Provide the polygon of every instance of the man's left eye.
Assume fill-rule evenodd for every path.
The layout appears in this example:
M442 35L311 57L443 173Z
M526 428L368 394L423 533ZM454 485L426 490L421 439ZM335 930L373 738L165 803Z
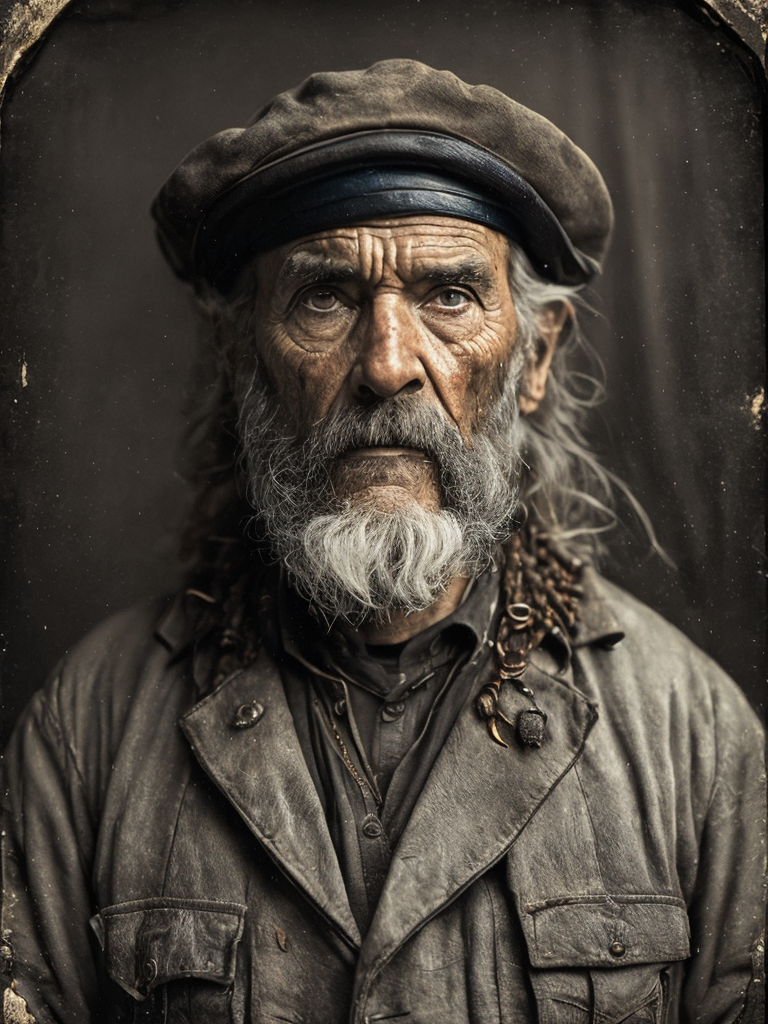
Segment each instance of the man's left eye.
M435 297L433 301L444 308L457 309L469 303L471 299L470 295L463 291L455 288L447 288L439 292Z

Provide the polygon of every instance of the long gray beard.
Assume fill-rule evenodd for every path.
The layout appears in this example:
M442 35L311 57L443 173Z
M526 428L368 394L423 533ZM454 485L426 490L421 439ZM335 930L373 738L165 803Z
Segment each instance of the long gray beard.
M289 574L293 585L330 621L340 616L356 625L365 619L384 622L394 610L409 613L431 606L455 577L477 577L487 566L497 546L513 530L520 462L516 387L509 385L468 449L456 428L437 409L412 396L395 397L368 408L349 408L317 424L301 442L280 431L280 406L258 370L240 402L240 432L248 498L257 515L258 527ZM441 499L440 511L428 511L415 500L390 511L335 497L332 477L339 458L348 450L379 445L422 449L435 466Z

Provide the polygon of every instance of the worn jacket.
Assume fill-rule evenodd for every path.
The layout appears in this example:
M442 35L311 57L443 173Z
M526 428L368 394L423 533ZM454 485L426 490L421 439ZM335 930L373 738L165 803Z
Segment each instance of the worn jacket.
M726 1022L760 1018L755 968L760 958L764 812L761 732L740 691L709 659L655 614L604 581L591 580L572 657L554 647L537 651L528 677L549 720L541 749L491 743L471 700L455 722L399 843L370 930L362 937L352 915L321 806L301 752L276 664L266 653L208 694L204 644L195 653L178 606L156 626L156 611L135 611L110 619L67 656L47 688L35 697L16 730L6 761L3 946L9 981L39 1023L151 1022L339 1024L399 1020L412 1024L539 1024ZM511 720L524 699L507 688L501 706ZM258 709L243 728L244 704Z

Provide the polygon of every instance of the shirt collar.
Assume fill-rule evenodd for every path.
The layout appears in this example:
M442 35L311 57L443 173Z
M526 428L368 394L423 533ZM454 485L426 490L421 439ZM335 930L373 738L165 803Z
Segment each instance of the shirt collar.
M603 580L591 566L585 566L581 581L583 594L580 600L580 620L569 645L575 649L595 644L611 647L620 642L625 634L615 615ZM451 623L468 628L479 644L487 641L498 598L499 572L487 571L473 586L463 602L452 615L419 634L414 640L428 644L434 636ZM168 650L173 657L181 655L195 642L194 626L198 609L190 606L201 599L182 590L170 602L160 615L155 627L155 636ZM283 616L281 607L280 626L284 642L292 636L295 627L290 617ZM550 634L552 641L567 649L564 639ZM291 590L283 583L280 588L280 599Z
M307 604L283 580L279 598L281 639L284 651L317 673L343 679L382 696L389 696L421 679L462 651L471 654L485 643L498 606L499 574L495 565L468 587L461 604L448 616L430 626L402 644L392 645L390 664L386 666L380 652L373 653L357 629L339 621L327 627L311 614Z

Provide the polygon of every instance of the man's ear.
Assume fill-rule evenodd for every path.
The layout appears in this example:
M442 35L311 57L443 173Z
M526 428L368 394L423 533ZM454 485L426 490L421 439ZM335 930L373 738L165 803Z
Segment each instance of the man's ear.
M563 300L558 300L547 304L537 318L537 336L534 355L527 363L524 373L523 386L519 401L520 410L523 415L529 415L536 411L545 395L547 379L556 348L563 330L575 317L575 310L571 304Z

